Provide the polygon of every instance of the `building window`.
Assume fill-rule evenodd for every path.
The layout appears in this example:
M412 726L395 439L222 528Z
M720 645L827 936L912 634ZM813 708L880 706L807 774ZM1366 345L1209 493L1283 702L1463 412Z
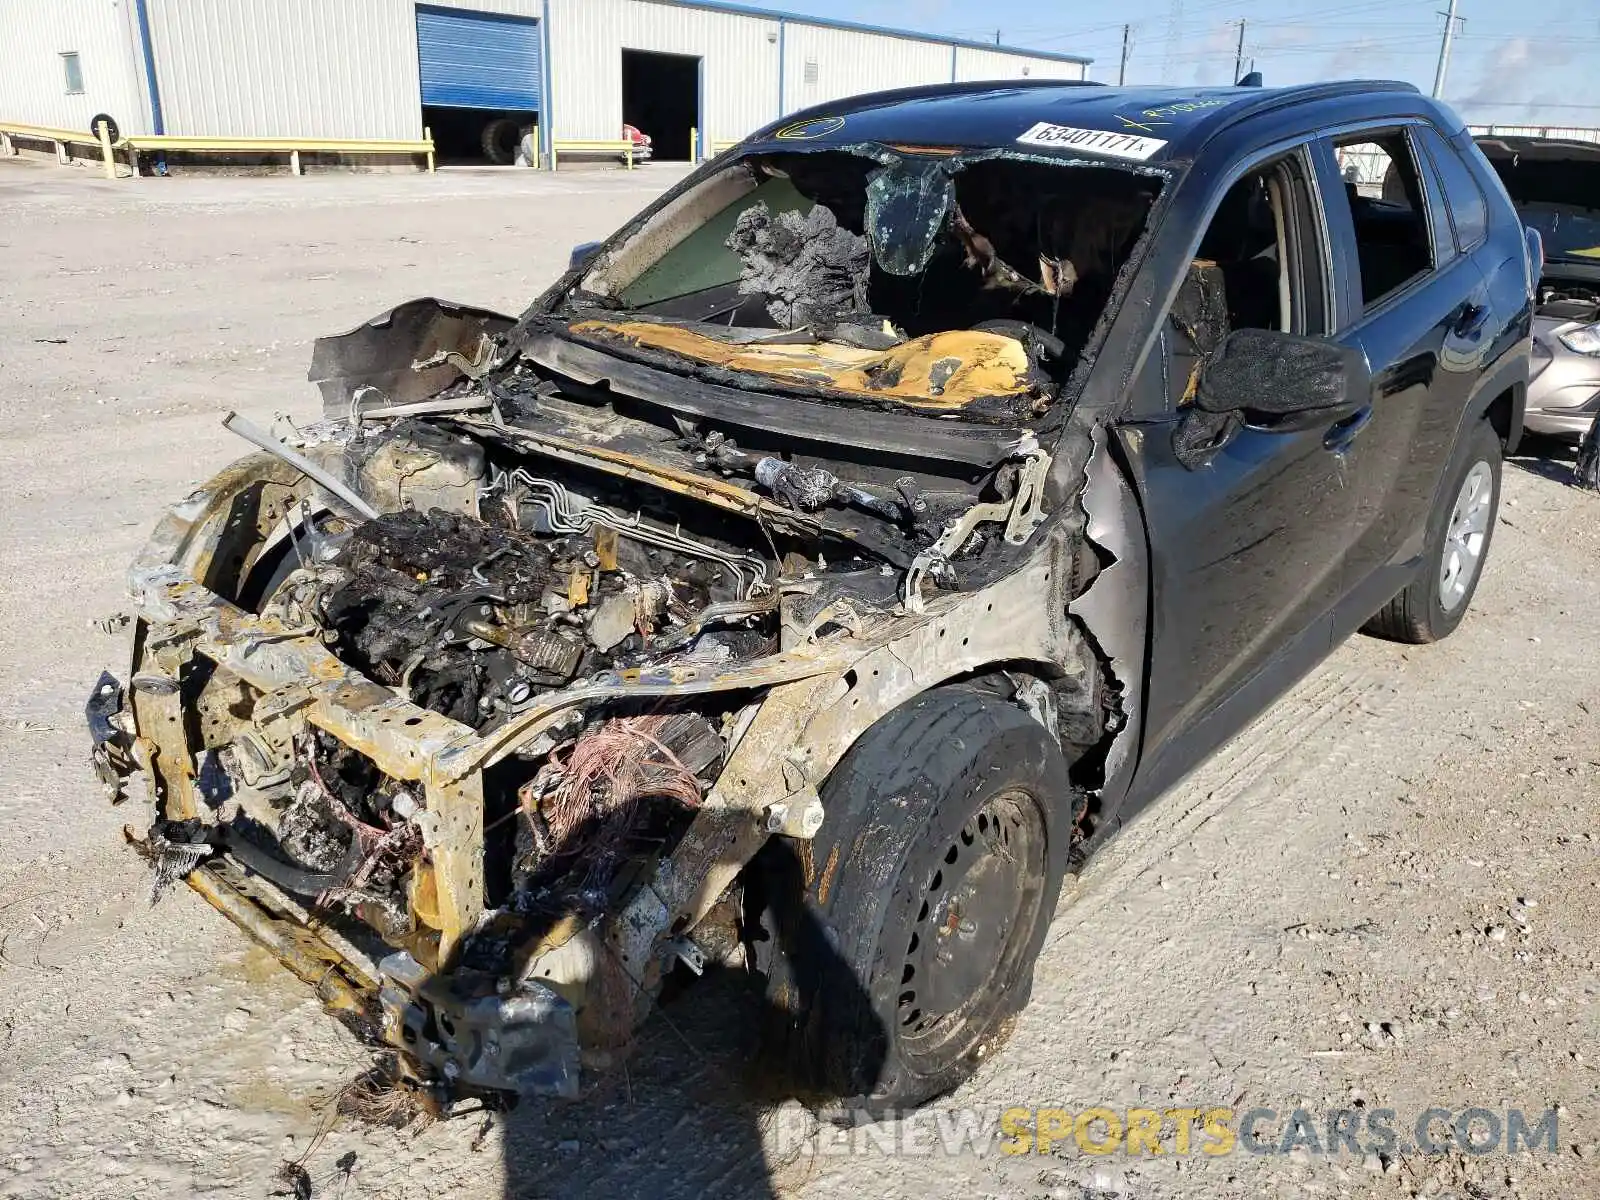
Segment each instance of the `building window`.
M818 81L818 65L815 59L807 58L804 63L803 80L806 85L815 85Z
M61 56L64 74L66 94L80 94L84 92L83 80L79 54L75 52L63 52Z

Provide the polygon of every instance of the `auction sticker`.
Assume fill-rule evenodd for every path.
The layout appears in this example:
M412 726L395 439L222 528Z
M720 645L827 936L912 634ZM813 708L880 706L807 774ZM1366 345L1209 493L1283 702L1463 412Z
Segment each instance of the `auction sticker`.
M1099 130L1076 128L1041 122L1034 125L1016 139L1018 143L1044 147L1080 150L1085 152L1132 160L1146 160L1167 144L1165 140L1146 136Z

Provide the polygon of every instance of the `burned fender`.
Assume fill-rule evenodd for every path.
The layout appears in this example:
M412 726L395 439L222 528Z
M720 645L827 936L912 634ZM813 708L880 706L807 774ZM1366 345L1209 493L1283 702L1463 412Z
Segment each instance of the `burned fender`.
M1068 605L1068 612L1078 618L1099 652L1108 660L1110 672L1119 690L1123 726L1116 730L1105 759L1100 796L1107 811L1113 811L1132 782L1142 736L1150 583L1148 549L1143 519L1135 493L1110 452L1105 427L1095 427L1082 501L1087 518L1086 537L1114 560L1102 568L1088 588ZM1112 821L1103 828L1107 836L1115 826Z
M408 404L427 399L464 377L475 377L495 364L499 337L515 323L511 317L492 311L426 297L406 302L345 333L315 340L308 377L322 392L326 416L346 417L354 404L367 408Z

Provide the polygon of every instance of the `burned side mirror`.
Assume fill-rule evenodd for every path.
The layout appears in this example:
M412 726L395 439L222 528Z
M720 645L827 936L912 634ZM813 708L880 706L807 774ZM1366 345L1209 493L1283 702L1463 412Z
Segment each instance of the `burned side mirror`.
M1173 452L1178 461L1191 470L1203 469L1247 424L1271 431L1291 432L1318 422L1332 422L1368 403L1368 372L1362 354L1325 339L1243 328L1230 334L1202 365L1192 396L1173 431Z
M593 241L579 244L573 247L570 253L568 271L576 270L585 266L594 258L602 246L603 242Z
M1243 329L1232 332L1203 365L1194 396L1195 407L1213 414L1240 413L1249 421L1271 426L1283 418L1301 414L1322 414L1366 403L1366 369L1361 353L1324 338L1306 337L1264 330Z

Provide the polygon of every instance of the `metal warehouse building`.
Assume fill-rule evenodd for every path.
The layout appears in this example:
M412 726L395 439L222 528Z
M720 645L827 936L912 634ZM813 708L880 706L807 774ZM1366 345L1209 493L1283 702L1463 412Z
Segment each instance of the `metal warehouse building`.
M1090 60L700 0L267 0L0 0L0 118L84 130L96 113L111 114L124 132L209 136L418 139L424 129L481 128L488 116L506 113L536 126L546 160L552 139L618 139L626 122L653 136L658 158L687 158L692 129L702 146L736 139L790 111L870 90L945 81L1023 77L1081 79Z

